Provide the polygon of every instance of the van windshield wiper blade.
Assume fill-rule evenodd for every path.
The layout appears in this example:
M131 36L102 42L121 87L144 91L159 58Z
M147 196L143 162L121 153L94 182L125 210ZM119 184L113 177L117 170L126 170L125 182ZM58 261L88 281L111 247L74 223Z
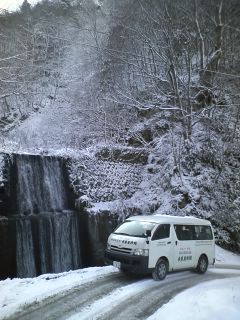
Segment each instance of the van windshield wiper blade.
M129 236L130 235L126 233L122 233L114 232L114 234L121 235L125 235Z
M120 235L124 235L132 237L145 238L146 238L146 235L142 234L140 235L132 234L124 233L120 233L114 232L114 234Z

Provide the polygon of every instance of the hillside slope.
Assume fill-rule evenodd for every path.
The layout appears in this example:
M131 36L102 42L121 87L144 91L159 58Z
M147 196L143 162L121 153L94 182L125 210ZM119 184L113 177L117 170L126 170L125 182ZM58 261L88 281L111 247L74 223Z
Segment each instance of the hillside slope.
M240 43L238 24L240 8L238 1L200 1L196 6L188 1L126 1L99 1L58 1L40 3L28 12L0 15L1 32L5 34L4 43L1 47L1 107L0 111L1 151L58 154L72 158L69 167L72 184L79 201L78 205L86 206L89 213L106 213L122 218L135 213L162 213L206 217L212 221L217 231L220 243L235 250L240 250L240 139L239 79ZM210 12L207 16L202 12Z

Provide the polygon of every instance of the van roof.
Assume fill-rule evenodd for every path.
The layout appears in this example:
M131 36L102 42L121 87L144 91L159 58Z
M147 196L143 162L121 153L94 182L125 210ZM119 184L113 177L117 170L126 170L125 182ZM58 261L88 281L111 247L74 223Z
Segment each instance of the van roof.
M211 223L207 220L201 219L191 216L176 216L164 215L157 214L153 215L141 215L129 217L127 220L134 220L151 222L158 223L167 223L186 224L190 224L207 225L211 225Z

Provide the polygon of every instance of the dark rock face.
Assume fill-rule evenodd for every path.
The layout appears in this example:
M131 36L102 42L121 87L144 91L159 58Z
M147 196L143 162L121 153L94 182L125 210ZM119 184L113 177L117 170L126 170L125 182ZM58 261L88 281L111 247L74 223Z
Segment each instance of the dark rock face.
M137 149L119 148L109 148L105 147L100 150L100 151L96 153L96 157L101 160L111 161L136 164L140 164L144 165L147 164L149 154L143 149Z
M4 217L3 217L1 218L0 219L0 270L0 279L4 279L8 277L14 277L16 274L16 265L15 250L16 252L15 243L15 238L14 225L11 220L8 219Z
M16 260L15 256L16 248L16 234L14 228L14 224L11 219L7 218L10 214L11 202L9 191L9 174L10 158L4 154L0 154L0 216L0 279L3 279L7 277L12 277L16 275Z
M104 250L105 252L108 237L110 234L116 227L119 223L118 219L113 217L109 212L104 211L97 214L93 215L86 213L86 218L87 222L86 224L88 232L88 239L87 244L88 242L90 251L86 255L88 258L88 265L104 265Z
M129 138L128 143L129 146L133 146L138 147L144 146L144 143L149 143L153 141L153 133L151 129L147 127L142 130L138 132L138 134L134 136Z
M0 154L0 217L3 216L7 216L10 214L11 202L9 190L10 178L10 166L11 166L10 162L11 160L9 156L5 154Z

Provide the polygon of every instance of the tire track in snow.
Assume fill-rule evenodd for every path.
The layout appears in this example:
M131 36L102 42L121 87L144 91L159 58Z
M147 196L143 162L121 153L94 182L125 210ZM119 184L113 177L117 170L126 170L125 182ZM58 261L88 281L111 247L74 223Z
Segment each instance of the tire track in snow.
M154 290L154 289L158 291L165 285L172 285L179 277L183 281L189 281L189 277L197 277L196 273L193 275L189 272L180 272L182 273L173 274L169 276L166 280L158 282L154 281L150 278L150 279L141 280L137 282L118 288L108 295L105 296L101 299L96 301L91 305L88 306L81 310L81 312L69 318L68 320L74 320L105 319L124 319L123 314L127 314L126 319L131 319L131 312L130 315L128 311L130 304L134 311L132 315L136 313L137 306L139 298L142 296L144 297ZM140 303L143 303L146 305L146 301Z
M151 315L164 304L174 297L178 293L201 282L235 276L231 274L208 274L204 275L194 274L190 272L186 272L182 273L171 274L164 282L156 282L151 279L147 280L143 280L114 290L113 292L81 310L81 312L69 318L68 320L91 320L95 319L106 320L123 320L121 319L136 320L145 319Z
M144 319L151 315L164 304L180 292L197 284L205 281L224 278L231 276L236 276L236 270L218 270L210 269L205 275L201 275L187 271L170 274L164 281L157 282L152 280L150 277L146 278L129 278L120 273L109 274L62 292L38 302L28 305L22 310L9 317L4 320L63 320L67 319L76 320L92 320L99 319L104 320L108 319L121 320L125 318L129 320Z
M105 295L109 293L120 286L134 282L137 279L130 279L119 273L115 273L113 274L104 276L95 280L89 281L88 283L82 284L69 290L63 292L47 298L39 302L28 305L22 310L9 317L4 318L4 320L61 320L66 319L73 314L77 313L85 306L92 303L96 300L101 299Z

